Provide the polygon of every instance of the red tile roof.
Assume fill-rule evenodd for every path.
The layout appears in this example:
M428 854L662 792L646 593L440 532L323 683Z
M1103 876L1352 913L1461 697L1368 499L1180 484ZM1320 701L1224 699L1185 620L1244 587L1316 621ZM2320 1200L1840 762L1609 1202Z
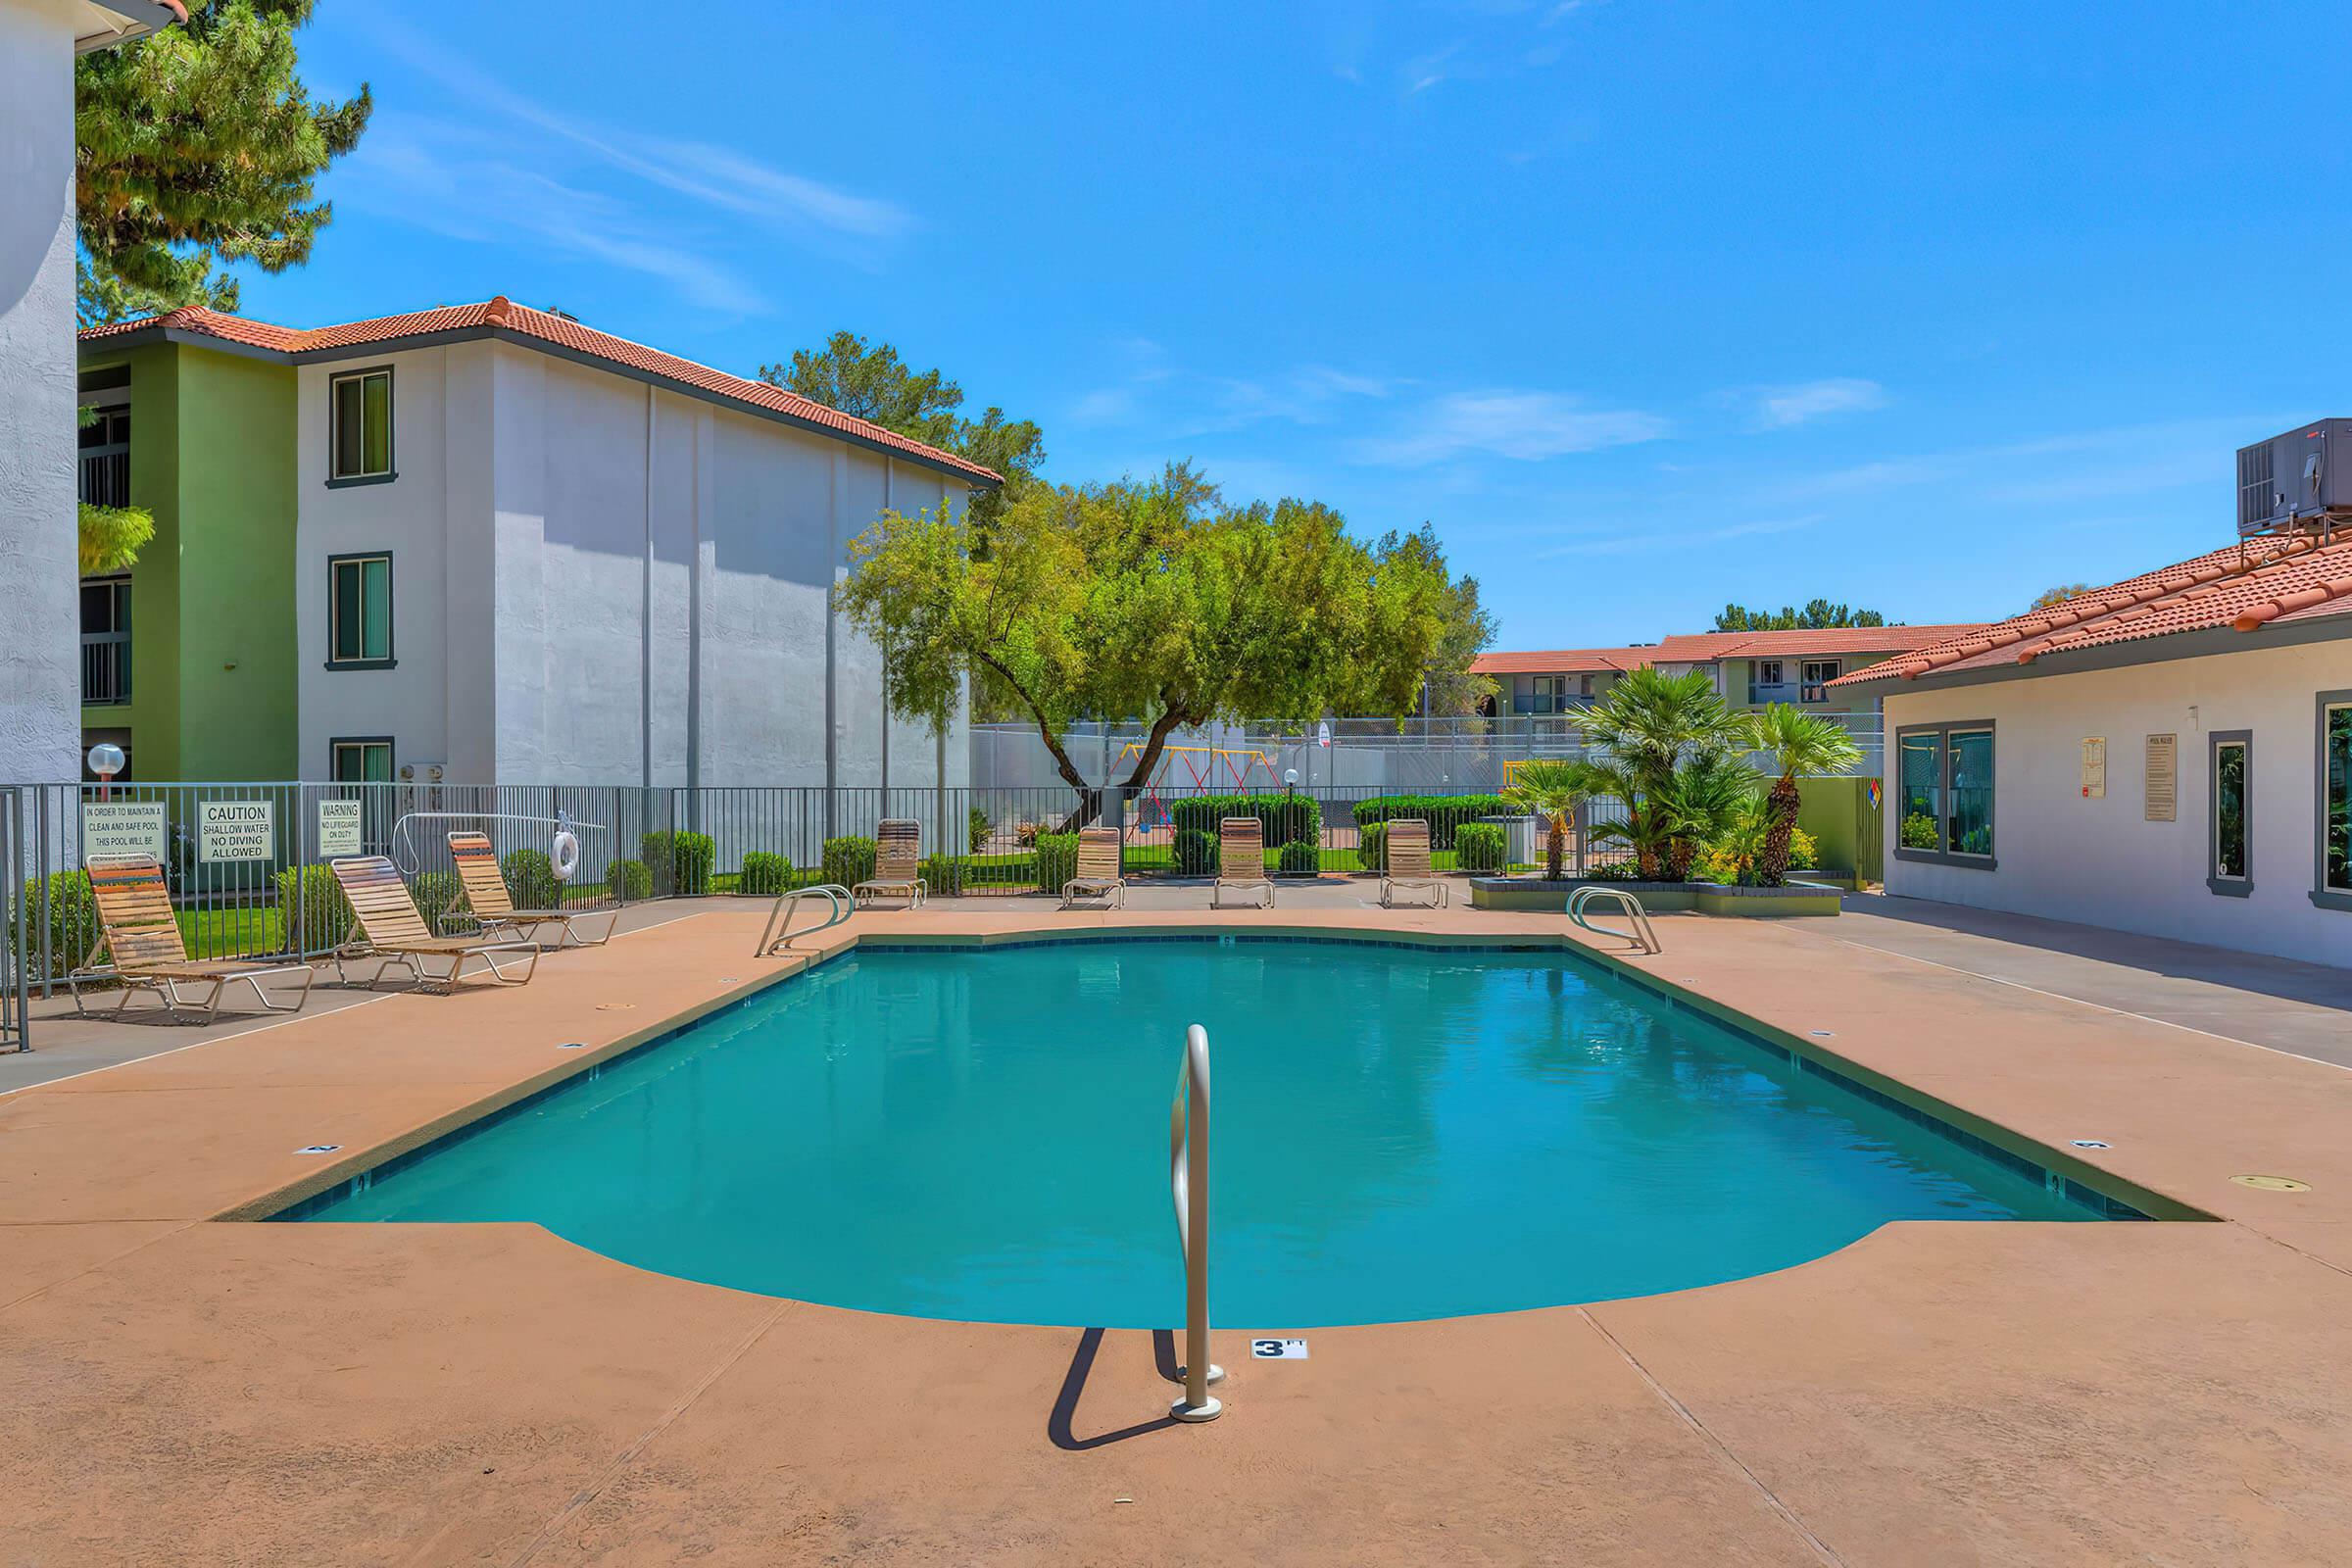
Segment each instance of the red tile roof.
M295 329L189 306L164 315L86 328L78 336L85 343L157 328L191 333L291 356L364 345L398 346L404 340L449 331L483 329L541 344L714 395L720 399L837 432L845 437L895 451L983 483L1002 484L1002 476L978 465L768 383L736 376L585 326L569 318L517 305L501 295L483 303L435 309L312 329Z
M1479 655L1470 665L1473 672L1492 675L1606 671L1626 671L1651 662L1655 651L1644 646L1613 649L1499 652Z
M1845 676L1835 685L2032 663L2045 656L2191 632L2231 628L2248 635L2278 623L2352 614L2352 538L2327 544L2308 538L2231 546L2034 611Z

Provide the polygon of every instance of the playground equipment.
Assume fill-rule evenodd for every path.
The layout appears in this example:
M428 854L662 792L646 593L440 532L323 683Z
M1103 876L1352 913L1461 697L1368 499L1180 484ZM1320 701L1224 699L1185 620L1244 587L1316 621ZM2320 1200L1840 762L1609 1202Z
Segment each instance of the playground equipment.
M1164 746L1154 775L1145 783L1140 807L1146 827L1163 825L1170 819L1165 796L1181 798L1219 794L1247 794L1258 789L1278 789L1283 783L1271 755L1255 748L1226 748L1203 746ZM1128 742L1119 753L1119 765L1124 766L1143 755L1143 742ZM1176 764L1182 764L1186 779L1171 779ZM1171 791L1165 787L1172 782L1178 786Z

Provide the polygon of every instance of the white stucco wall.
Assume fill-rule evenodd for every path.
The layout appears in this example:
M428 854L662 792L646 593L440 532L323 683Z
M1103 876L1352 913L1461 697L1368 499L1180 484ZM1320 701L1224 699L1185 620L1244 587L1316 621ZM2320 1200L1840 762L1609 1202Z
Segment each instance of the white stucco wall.
M0 782L62 781L79 777L79 642L75 503L75 373L74 232L72 203L74 30L68 6L50 0L0 0Z
M1886 884L1888 893L2008 910L2340 965L2352 964L2352 913L2313 906L2317 814L2315 693L2352 688L2352 641L2339 640L2067 674L2048 674L1947 689L1886 691ZM1994 722L1994 870L1902 860L1895 855L1899 818L1894 740L1899 727L1987 717ZM2249 852L2252 891L2243 899L2217 895L2207 887L2211 733L2251 730ZM2174 822L2144 820L2144 742L2154 732L2179 736L2179 807ZM2096 800L2082 795L2082 742L2090 736L2107 741L2107 794Z
M883 778L879 651L829 612L829 589L847 567L847 543L886 506L937 506L952 481L916 466L513 345L473 342L301 368L302 763L308 777L325 774L332 737L393 735L396 765L442 761L453 783L874 786ZM327 559L387 548L394 553L395 669L335 671L326 667ZM395 482L335 488L326 486L328 377L378 363L394 368ZM892 722L888 780L894 787L937 784L942 747L925 722ZM947 737L948 784L965 783L968 736L959 715ZM828 769L827 688L833 696Z

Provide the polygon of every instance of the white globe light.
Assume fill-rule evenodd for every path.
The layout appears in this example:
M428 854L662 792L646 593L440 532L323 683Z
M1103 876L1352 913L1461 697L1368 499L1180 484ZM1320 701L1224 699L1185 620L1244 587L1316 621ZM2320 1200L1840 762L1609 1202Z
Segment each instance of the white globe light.
M110 778L122 771L126 761L125 753L119 747L110 743L101 743L91 748L87 754L86 761L91 771L103 778Z

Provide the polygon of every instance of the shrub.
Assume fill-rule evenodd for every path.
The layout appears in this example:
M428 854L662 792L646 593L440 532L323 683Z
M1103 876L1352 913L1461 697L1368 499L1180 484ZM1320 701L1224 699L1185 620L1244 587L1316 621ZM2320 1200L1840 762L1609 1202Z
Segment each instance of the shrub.
M1642 881L1639 860L1630 858L1590 867L1585 874L1586 879L1597 881Z
M1319 871L1319 850L1316 843L1306 840L1296 840L1281 846L1278 857L1278 870L1284 874L1313 874Z
M1173 826L1179 830L1190 827L1215 836L1221 820L1227 817L1255 817L1262 825L1264 841L1271 846L1300 840L1313 841L1320 833L1320 811L1316 801L1306 796L1262 794L1258 795L1215 795L1189 797L1172 802L1168 812Z
M62 976L84 962L95 946L100 930L94 897L87 876L80 870L54 872L48 879L47 926L50 952L49 975ZM22 918L26 949L27 974L38 966L41 926L38 879L32 879L24 886Z
M433 871L417 874L410 888L411 896L429 930L439 935L441 917L457 905L463 889L461 880L454 871ZM525 905L517 898L515 902L517 908L553 906Z
M641 838L641 858L646 865L653 885L666 891L674 891L674 835L665 829L645 832Z
M1499 824L1471 821L1461 823L1454 831L1453 846L1459 868L1470 871L1495 872L1504 869L1507 852L1505 829Z
M955 896L962 891L969 863L965 858L943 855L932 855L921 859L917 870L929 894L937 896Z
M1933 815L1922 812L1912 812L1903 817L1899 832L1899 842L1902 847L1931 850L1938 849L1938 833L1936 819Z
M650 869L644 862L636 859L615 858L608 866L607 887L609 896L619 902L626 903L646 900L652 896L653 881Z
M1076 873L1078 839L1076 834L1040 833L1036 842L1036 862L1038 885L1045 891L1058 893Z
M737 889L741 894L773 897L782 894L790 884L793 868L788 858L778 853L747 852L742 858Z
M1365 870L1378 871L1385 869L1385 850L1386 824L1383 820L1363 824L1359 829L1359 841L1356 853L1359 866Z
M1017 846L1024 850L1034 849L1038 837L1043 830L1040 825L1034 822L1023 822L1016 827L1015 836Z
M563 892L548 855L538 849L515 849L500 860L501 870L511 900L517 909L547 909L557 907Z
M872 878L876 862L876 843L871 837L848 835L825 840L822 849L822 874L824 882L849 888Z
M978 854L985 848L994 831L994 823L986 811L978 806L969 808L967 826L967 851L972 854Z
M285 942L291 947L298 933L307 947L314 950L340 946L350 933L354 912L330 868L320 863L281 869L274 874L277 903Z
M1494 795L1397 795L1372 798L1356 803L1352 808L1356 822L1362 826L1398 817L1419 817L1429 821L1433 851L1454 848L1454 834L1459 825L1483 816L1521 814L1501 797Z
M707 834L681 831L674 834L674 860L675 890L679 895L700 896L709 894L715 861L715 846L712 837Z
M1188 876L1213 876L1218 869L1219 844L1214 835L1197 828L1187 827L1176 830L1173 839L1173 859L1178 874Z

